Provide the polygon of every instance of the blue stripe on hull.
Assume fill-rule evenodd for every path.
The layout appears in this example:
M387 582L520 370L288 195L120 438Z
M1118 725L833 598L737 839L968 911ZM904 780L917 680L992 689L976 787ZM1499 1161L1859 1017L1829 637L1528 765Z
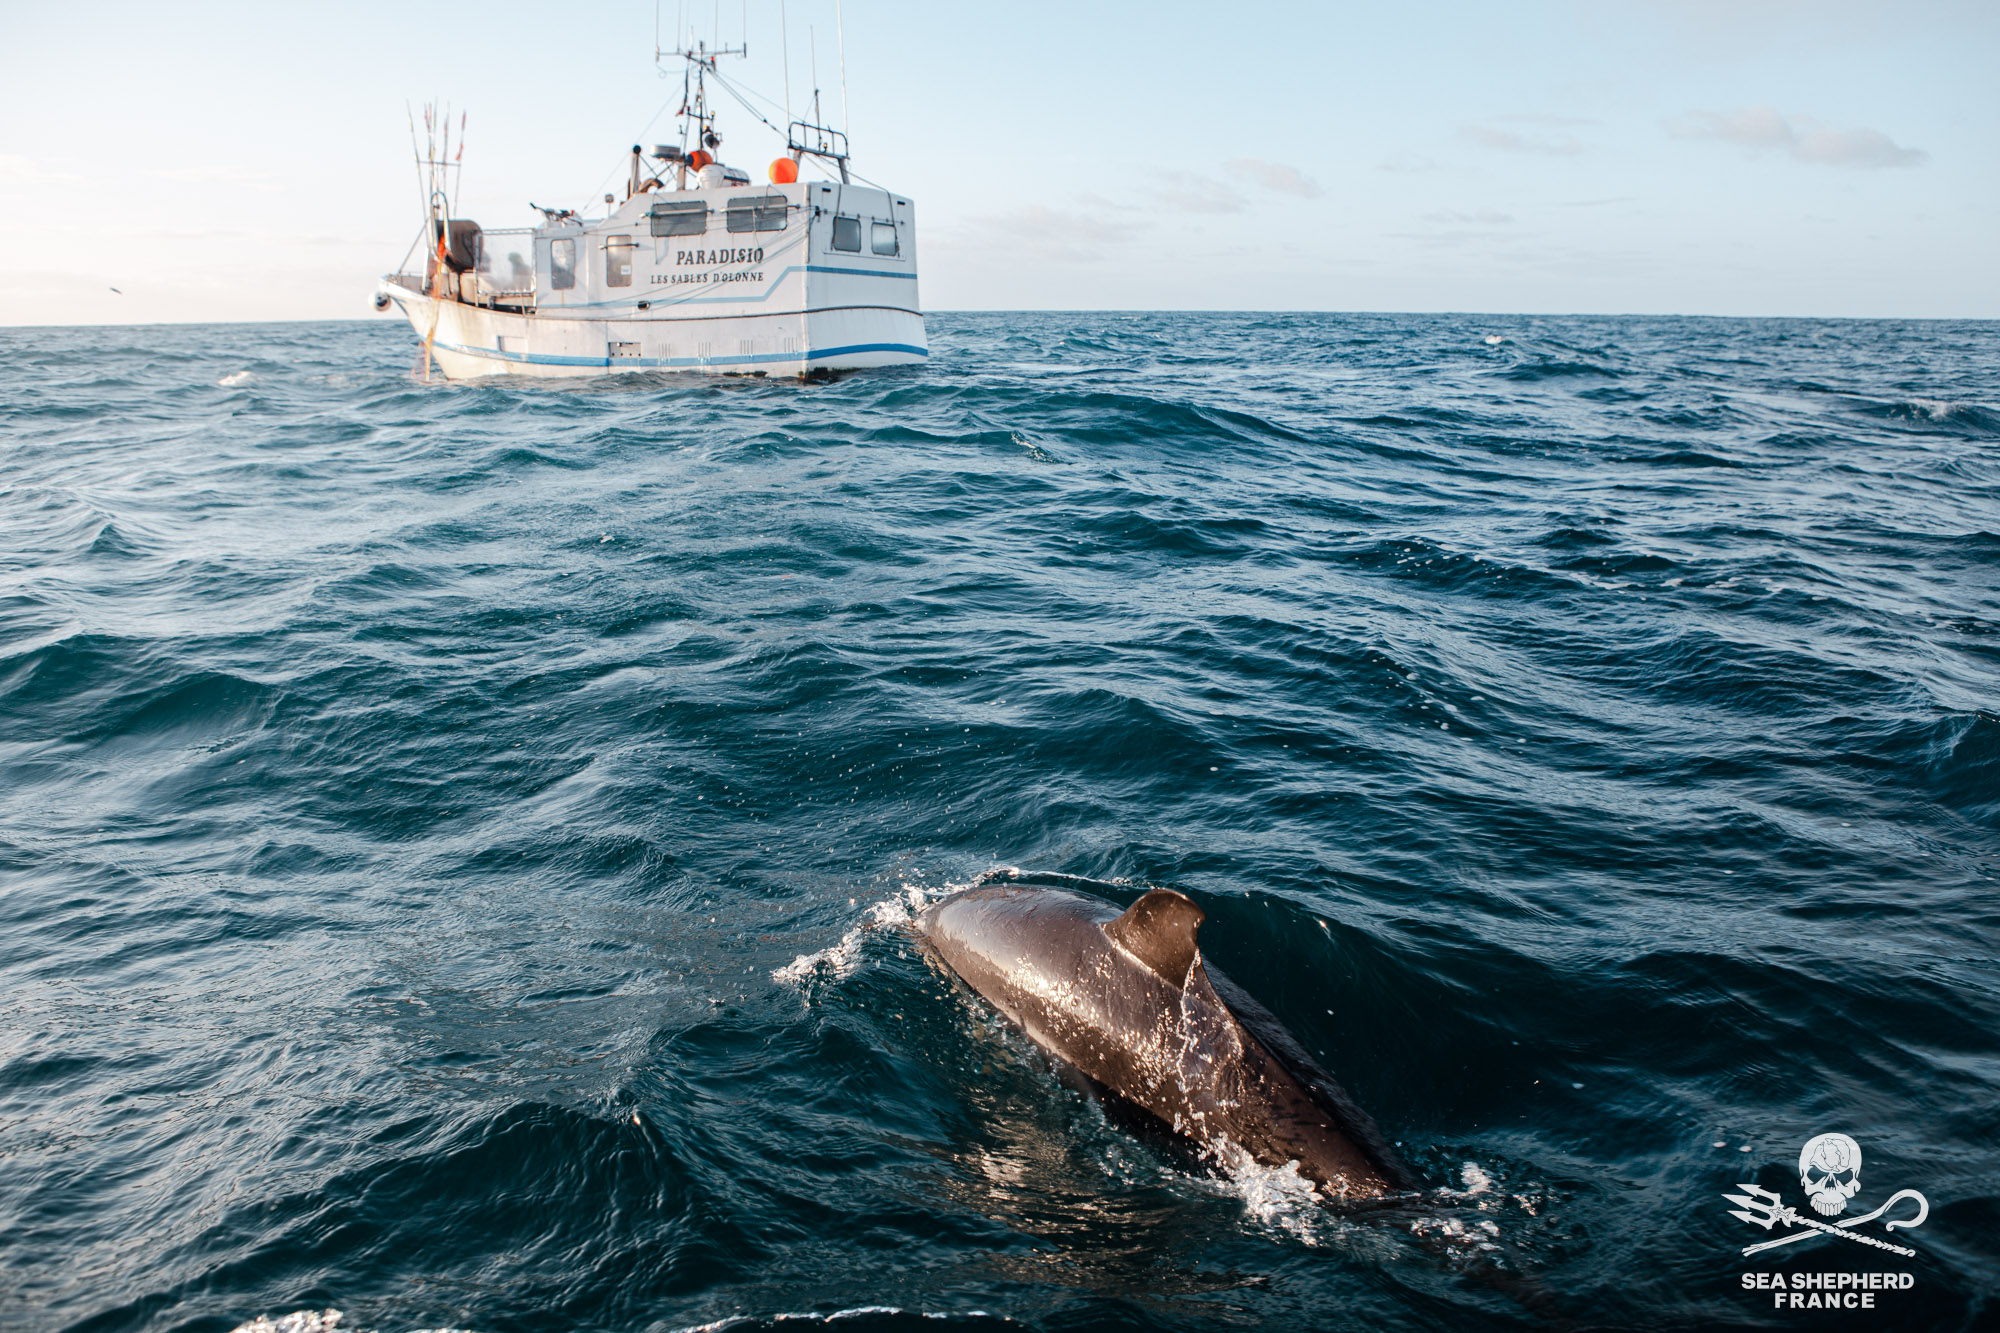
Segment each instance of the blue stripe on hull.
M598 302L565 302L548 306L545 313L566 310L598 310L618 308L632 309L638 300L645 299L654 307L715 303L756 304L768 300L787 277L796 272L819 273L916 281L918 274L909 272L890 272L812 264L790 264L754 294L736 294L717 296L671 296L668 288L654 287L647 293ZM711 290L724 284L710 282L693 286L695 291Z
M805 266L806 271L812 272L841 274L857 276L879 277L910 280L914 281L917 277L916 273L895 272L809 264Z
M869 343L810 350L804 353L774 353L724 358L700 358L572 357L542 354L505 352L494 349L465 346L438 341L436 347L467 356L513 363L590 368L633 367L646 368L712 369L783 362L807 362L844 355L872 352L895 352L928 358L928 349L909 344L887 343Z

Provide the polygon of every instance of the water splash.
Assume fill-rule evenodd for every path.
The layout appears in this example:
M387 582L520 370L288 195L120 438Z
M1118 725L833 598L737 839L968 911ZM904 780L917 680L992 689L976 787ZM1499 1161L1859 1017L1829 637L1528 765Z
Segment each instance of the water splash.
M231 1333L335 1333L344 1316L340 1310L328 1309L323 1311L303 1310L276 1317L261 1315L237 1326ZM411 1333L471 1333L473 1331L452 1327L411 1330ZM337 1333L377 1333L373 1330L348 1329Z
M729 1330L746 1329L779 1323L834 1324L863 1318L905 1316L940 1321L978 1320L1011 1324L1016 1322L1008 1317L977 1309L960 1312L924 1311L889 1305L867 1305L840 1309L830 1312L781 1312L763 1316L737 1315L676 1329L671 1333L725 1333Z
M932 901L984 881L984 875L967 884L947 882L940 890L903 880L894 893L865 907L861 920L828 948L799 956L771 973L774 982L800 988L811 978L819 975L837 981L852 975L859 968L867 939L879 929L909 925Z
M852 975L860 965L866 941L875 932L885 928L910 925L928 905L943 898L996 880L1018 878L1022 873L1018 866L995 866L965 882L947 880L937 888L901 880L895 893L864 908L862 919L833 946L800 956L770 973L774 982L798 988L815 975L838 981Z
M1225 1137L1204 1146L1203 1156L1218 1168L1217 1183L1240 1201L1253 1229L1281 1235L1313 1248L1326 1245L1332 1237L1335 1218L1326 1210L1326 1200L1314 1183L1300 1172L1296 1160L1277 1167L1259 1162L1245 1149Z
M1489 1218L1467 1218L1443 1213L1414 1218L1408 1227L1412 1235L1440 1248L1449 1259L1460 1261L1494 1257L1502 1252L1498 1223Z
M332 1309L322 1311L302 1310L276 1317L260 1315L237 1326L231 1333L332 1333L344 1318L342 1312Z

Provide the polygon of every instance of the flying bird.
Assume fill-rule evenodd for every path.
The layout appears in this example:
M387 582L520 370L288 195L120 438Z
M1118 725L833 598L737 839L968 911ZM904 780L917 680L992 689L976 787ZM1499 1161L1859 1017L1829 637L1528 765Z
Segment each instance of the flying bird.
M109 290L116 294L123 294L121 290L115 287L110 287Z

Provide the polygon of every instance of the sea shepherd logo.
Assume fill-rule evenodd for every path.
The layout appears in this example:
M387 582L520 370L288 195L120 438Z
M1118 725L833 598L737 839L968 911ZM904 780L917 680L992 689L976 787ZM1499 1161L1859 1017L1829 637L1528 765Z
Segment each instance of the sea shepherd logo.
M1833 1222L1860 1193L1862 1154L1858 1142L1844 1133L1825 1133L1808 1140L1799 1157L1800 1182L1811 1208L1811 1216L1786 1203L1780 1193L1745 1182L1723 1197L1737 1207L1728 1215L1769 1232L1782 1225L1798 1229L1743 1247L1745 1257L1829 1236L1906 1257L1914 1257L1917 1251L1861 1229L1896 1210L1901 1214L1880 1223L1883 1234L1916 1227L1928 1219L1928 1201L1916 1190L1900 1189L1871 1212ZM1771 1292L1775 1309L1875 1309L1879 1293L1911 1289L1915 1276L1906 1272L1750 1272L1742 1274L1742 1289ZM1897 1206L1913 1200L1914 1214Z

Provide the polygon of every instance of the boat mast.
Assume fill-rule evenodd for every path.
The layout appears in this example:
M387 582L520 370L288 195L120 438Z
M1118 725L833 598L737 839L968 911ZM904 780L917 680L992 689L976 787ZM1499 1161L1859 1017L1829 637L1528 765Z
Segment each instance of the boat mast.
M825 124L826 118L822 112L816 62L816 35L809 25L809 52L812 92L812 121L792 118L790 107L790 88L787 51L786 77L787 151L795 160L810 155L834 164L843 183L849 183L849 146L845 127L847 115L844 51L844 26L840 35L841 51L842 107L843 128L836 130Z
M671 75L670 61L678 62L684 78L682 105L678 113L684 129L679 159L680 185L684 189L692 153L686 140L691 129L696 140L693 148L713 159L721 139L714 129L715 114L706 97L705 78L711 72L722 78L716 66L720 56L747 56L747 42L735 47L712 48L690 37L688 44L668 52L656 44L655 59L663 77ZM794 119L791 115L788 31L781 44L785 74L786 150L796 160L808 154L833 164L843 184L850 181L847 132L824 124L816 66L816 45L810 45L813 120ZM846 118L844 46L841 71L843 122ZM745 101L753 117L776 129ZM785 12L781 1L781 24Z
M734 47L721 46L711 50L704 41L693 41L688 45L667 52L656 45L655 58L663 77L669 75L669 59L681 61L684 83L683 101L678 114L683 126L680 183L684 188L689 157L687 138L691 128L694 134L696 150L705 150L713 159L721 139L714 129L714 112L706 99L705 75L715 69L718 58L724 56L747 56L747 42Z

